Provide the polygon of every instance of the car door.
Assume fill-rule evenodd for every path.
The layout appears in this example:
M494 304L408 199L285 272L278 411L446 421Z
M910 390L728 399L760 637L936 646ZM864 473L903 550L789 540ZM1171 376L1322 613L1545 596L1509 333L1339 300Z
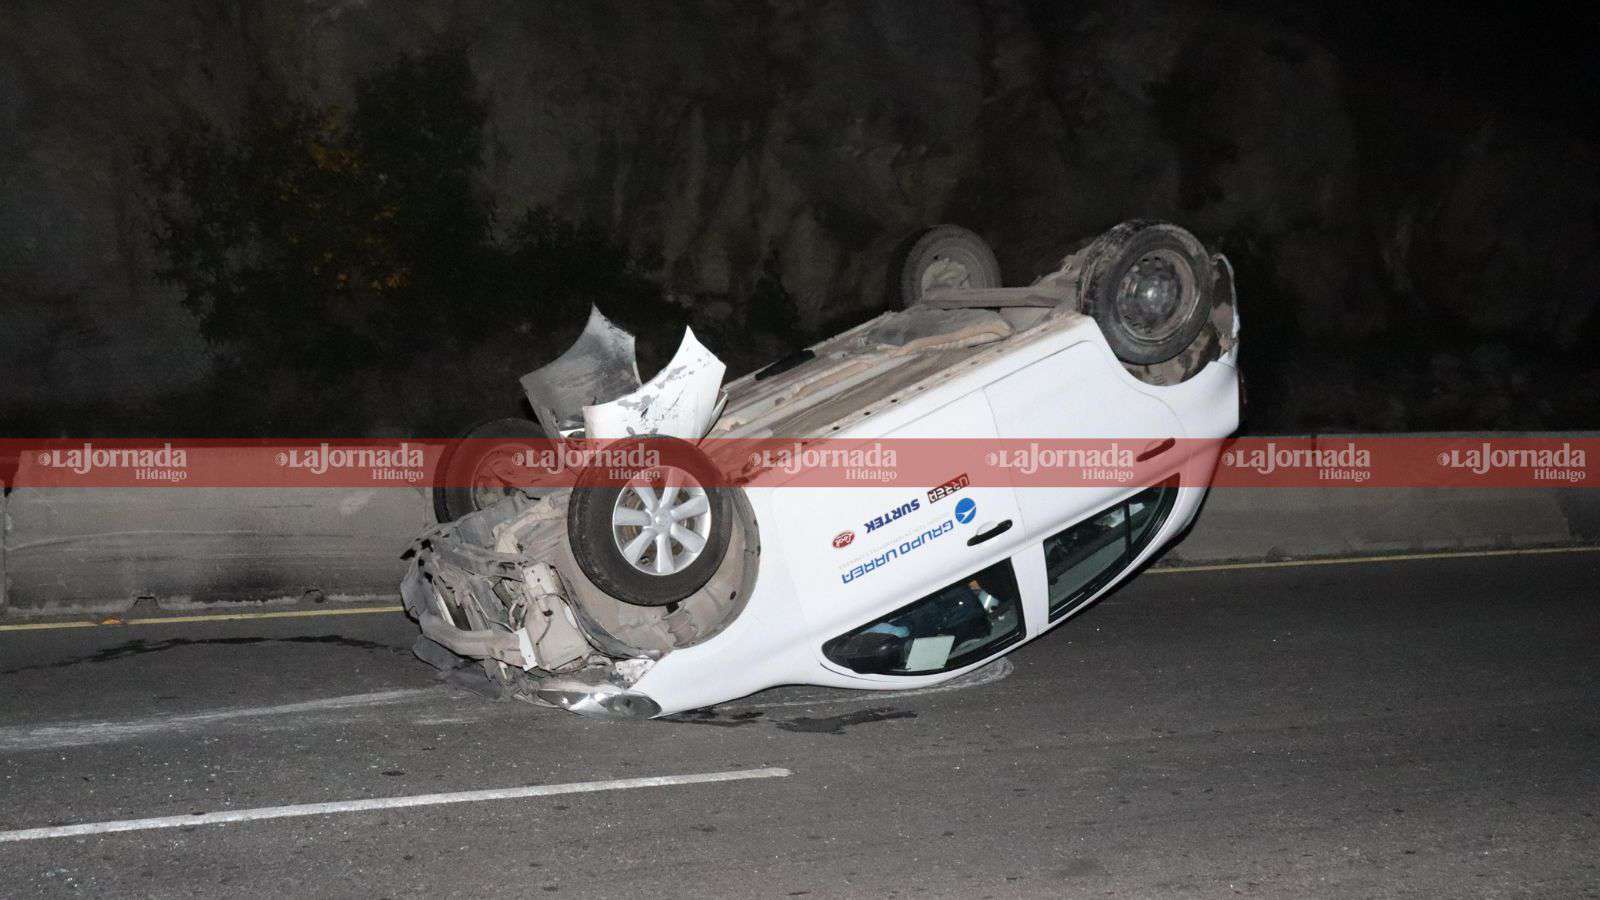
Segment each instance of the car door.
M835 636L895 609L938 588L964 579L1007 557L1027 539L1015 525L1020 518L1014 491L1007 485L970 485L953 469L943 487L873 483L827 487L778 487L772 502L781 527L780 549L770 539L762 552L781 551L813 634ZM983 391L974 391L892 432L891 439L994 438L993 418Z
M1029 634L1028 607L1013 558L1003 557L981 568L925 590L924 595L829 639L822 644L823 659L830 665L866 678L933 676L971 667L990 659L1023 641Z
M1176 478L1121 497L1043 539L1041 556L1032 557L1019 553L1019 577L1027 578L1037 571L1034 567L1043 563L1045 590L1045 613L1040 630L1083 608L1131 567L1159 533L1176 503L1178 488Z
M985 392L994 414L996 433L1008 451L1026 453L1028 444L1037 441L1047 448L1061 439L1083 440L1082 448L1104 447L1110 456L1147 464L1172 451L1175 439L1183 437L1181 421L1165 403L1143 390L1126 374L1105 347L1086 340L1051 355L990 385ZM1025 465L1008 466L1025 532L1036 540L1131 491L1133 472L1127 472L1127 483L1114 482L1070 487L1049 486L1048 481L1103 475L1077 469L1104 467L1066 467L1066 471L1028 471Z

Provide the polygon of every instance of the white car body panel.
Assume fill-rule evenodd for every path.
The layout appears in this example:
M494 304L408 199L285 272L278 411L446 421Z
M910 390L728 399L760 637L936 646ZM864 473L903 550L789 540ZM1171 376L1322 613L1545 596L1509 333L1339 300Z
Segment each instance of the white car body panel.
M681 343L673 358L650 380L631 393L602 404L584 405L582 411L586 435L600 439L615 439L650 434L697 440L709 430L718 408L719 391L726 369L726 365L694 337L692 330L686 329Z
M931 500L927 485L797 486L763 481L740 489L757 533L754 574L735 614L708 638L613 663L609 680L581 685L569 679L539 696L588 715L663 715L712 705L784 683L889 690L937 685L982 666L1077 615L1182 534L1197 514L1207 489L1187 483L1162 494L1164 519L1139 535L1143 546L1063 604L1051 619L1044 541L1072 526L1107 514L1152 483L1086 487L1039 487L1020 479L1011 485L967 485L952 496ZM921 313L885 316L817 345L814 364L765 380L752 374L729 385L709 437L827 439L835 446L883 439L958 438L980 441L1112 439L1134 453L1151 454L1169 471L1213 471L1221 442L1182 442L1184 438L1222 439L1239 428L1238 319L1235 311L1218 355L1178 384L1158 385L1137 378L1117 360L1095 320L1062 307L1021 330L977 316L959 316L950 334L920 332L906 324ZM1003 560L1011 560L1021 611L1021 633L958 668L923 675L856 672L826 655L823 646ZM402 588L425 633L460 654L528 667L536 635L456 632L446 619L422 614L439 589L423 585L415 569ZM568 599L547 591L539 602L572 602L582 576L572 571L559 509L525 509L523 520L545 530L526 543L534 556L515 562L502 553L493 566L540 566L567 583ZM693 358L677 394L688 414L687 433L703 432L721 363L689 337L678 355ZM652 391L660 376L631 396L582 410L596 431L630 433L647 426L633 400ZM898 315L907 343L862 348L861 337ZM908 652L938 658L938 643L912 636ZM448 525L419 542L451 540ZM1148 507L1121 506L1123 520ZM1182 459L1197 446L1206 459ZM572 405L559 396L551 407ZM854 539L835 544L846 530Z
M1026 642L1065 622L1116 586L1185 529L1198 512L1206 489L1184 486L1155 538L1110 583L1054 621L1048 620L1041 540L1142 488L965 488L960 494L976 499L981 521L957 527L916 554L866 578L848 603L837 603L839 561L829 558L832 535L919 491L912 487L768 488L748 491L764 536L782 532L777 543L764 542L761 569L749 605L733 625L707 643L666 654L631 689L653 698L664 714L697 708L786 683L874 689L905 689L939 684L991 662L994 655L959 669L927 675L858 674L828 660L820 649L824 641L902 606L935 587L1004 558L1013 558L1023 603ZM976 370L950 385L935 409L906 408L840 435L840 439L997 435L994 417L1016 416L1021 437L1128 437L1133 440L1230 434L1239 427L1238 375L1232 358L1217 359L1181 385L1158 387L1139 383L1118 364L1090 319L1031 350L1027 358L1008 357L990 370ZM1072 374L1075 385L1085 371L1094 373L1094 384L1138 405L1132 417L1120 418L1117 407L1068 400L1070 413L1084 416L1079 425L1062 416L1041 424L1039 416L1025 414L1041 400L1031 385L1053 386L1050 377L1035 378L1035 365L1052 374ZM986 521L1019 514L1025 523L975 551L963 542ZM946 501L897 521L896 536L948 521L954 502ZM1090 353L1098 362L1083 370L1074 364ZM1068 507L1080 510L1075 518L1056 513Z

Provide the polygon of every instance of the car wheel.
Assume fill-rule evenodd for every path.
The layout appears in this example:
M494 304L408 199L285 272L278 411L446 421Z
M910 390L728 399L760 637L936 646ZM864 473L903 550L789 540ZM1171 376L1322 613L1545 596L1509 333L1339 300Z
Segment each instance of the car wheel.
M647 436L610 445L620 459L632 456L631 445L638 441L654 464L637 471L621 471L596 464L579 475L567 511L568 538L576 561L595 586L619 600L639 606L663 606L685 599L707 583L723 561L734 524L728 489L713 486L721 480L709 458L693 445L681 439Z
M539 423L519 418L500 418L479 423L462 434L459 440L448 445L442 455L435 475L432 499L436 520L441 523L450 522L499 502L516 490L505 478L496 474L496 469L510 463L512 454L528 446L529 442L548 440Z
M1198 240L1186 230L1165 222L1134 221L1118 224L1084 249L1081 276L1082 311L1096 319L1114 354L1129 365L1151 365L1171 359L1190 346L1200 334L1212 311L1215 276L1213 263Z
M968 229L953 225L941 225L928 230L917 239L908 252L901 270L900 297L902 306L908 308L920 302L927 290L937 287L994 288L1002 286L1000 267L993 252L983 238Z

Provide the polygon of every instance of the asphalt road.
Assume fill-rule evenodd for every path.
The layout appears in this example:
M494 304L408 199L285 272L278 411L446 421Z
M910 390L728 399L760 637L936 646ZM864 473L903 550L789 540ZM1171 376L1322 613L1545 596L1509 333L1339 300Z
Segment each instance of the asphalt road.
M0 842L0 895L553 896L1600 896L1600 553L1383 562L1145 575L1058 631L1012 655L1010 675L963 689L905 696L780 692L679 721L607 724L514 702L497 704L443 686L409 652L414 626L396 613L0 633L0 830L447 792L782 768L790 775Z

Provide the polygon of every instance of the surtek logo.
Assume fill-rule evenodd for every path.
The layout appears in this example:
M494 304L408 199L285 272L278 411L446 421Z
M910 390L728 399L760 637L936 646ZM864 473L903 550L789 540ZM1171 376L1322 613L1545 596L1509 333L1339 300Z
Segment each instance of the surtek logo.
M913 537L887 548L881 553L855 566L841 575L842 582L846 584L884 567L897 558L911 554L942 536L955 530L955 521L946 518L943 522L920 533Z
M881 515L875 517L867 521L864 527L868 533L888 525L914 512L918 511L921 507L919 500L913 499Z
M970 480L967 474L963 473L947 482L929 490L927 495L930 505L944 498L952 495L969 486Z
M832 546L836 549L841 549L850 545L855 540L855 533L850 530L846 530L835 536L832 540Z

